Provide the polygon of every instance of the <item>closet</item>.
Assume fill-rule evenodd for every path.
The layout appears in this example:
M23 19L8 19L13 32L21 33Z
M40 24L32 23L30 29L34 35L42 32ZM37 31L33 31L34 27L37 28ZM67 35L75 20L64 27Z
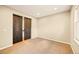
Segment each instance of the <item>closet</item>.
M31 19L26 17L21 16L14 14L13 15L13 44L21 41L26 40L31 38ZM23 22L24 22L24 23L23 24Z

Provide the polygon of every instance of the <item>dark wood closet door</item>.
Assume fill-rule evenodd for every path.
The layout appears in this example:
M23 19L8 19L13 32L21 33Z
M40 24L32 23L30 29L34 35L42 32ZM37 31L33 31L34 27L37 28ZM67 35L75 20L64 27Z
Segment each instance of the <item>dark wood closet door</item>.
M32 38L31 37L31 19L29 18L24 17L24 40Z
M22 16L20 16L13 14L13 43L16 43L22 41Z

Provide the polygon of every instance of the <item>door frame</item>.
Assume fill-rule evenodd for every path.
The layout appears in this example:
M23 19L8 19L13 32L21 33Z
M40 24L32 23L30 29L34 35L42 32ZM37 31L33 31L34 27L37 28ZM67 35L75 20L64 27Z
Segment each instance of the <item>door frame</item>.
M30 24L30 39L31 39L31 33L32 33L32 19L28 17L25 17L25 16L20 16L20 15L13 13L12 16L15 15L20 17L22 17L22 29L21 30L22 30L22 41L26 41L24 40L24 20L25 18L30 19L31 22L31 24ZM12 42L14 44L13 41ZM14 32L14 31L11 31ZM15 23L13 22L13 23ZM12 24L14 26L14 25ZM13 20L12 21L13 21ZM16 44L16 43L15 44Z

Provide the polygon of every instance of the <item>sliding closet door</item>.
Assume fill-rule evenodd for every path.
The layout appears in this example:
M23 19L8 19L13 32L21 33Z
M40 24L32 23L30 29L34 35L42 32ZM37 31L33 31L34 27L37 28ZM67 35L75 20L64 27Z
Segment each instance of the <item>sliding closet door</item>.
M24 40L32 38L31 37L31 19L29 18L24 17Z
M22 16L20 16L13 14L13 43L16 43L22 41Z

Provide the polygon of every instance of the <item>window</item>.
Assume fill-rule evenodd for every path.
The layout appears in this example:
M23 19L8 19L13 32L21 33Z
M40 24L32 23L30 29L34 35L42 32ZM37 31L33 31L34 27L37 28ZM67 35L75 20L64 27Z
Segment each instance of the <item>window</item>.
M75 9L74 16L74 35L75 39L73 40L77 41L75 42L79 44L79 7L78 5Z

